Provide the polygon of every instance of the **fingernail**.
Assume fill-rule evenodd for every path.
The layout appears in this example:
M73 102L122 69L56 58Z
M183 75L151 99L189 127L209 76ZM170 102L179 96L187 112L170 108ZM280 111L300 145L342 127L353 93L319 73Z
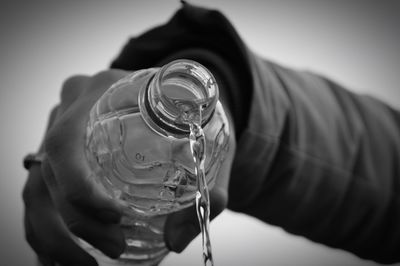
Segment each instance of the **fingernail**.
M199 233L199 229L197 223L196 225L191 223L189 224L184 224L177 228L171 232L167 234L167 238L165 241L168 249L177 253L181 253L190 243Z
M119 223L121 218L121 214L118 213L114 211L108 210L102 210L98 213L97 217L103 221L103 222L110 223Z

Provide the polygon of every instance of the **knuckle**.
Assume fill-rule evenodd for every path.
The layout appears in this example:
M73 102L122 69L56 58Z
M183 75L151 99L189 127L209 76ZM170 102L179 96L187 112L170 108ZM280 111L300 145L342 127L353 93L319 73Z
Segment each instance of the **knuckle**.
M126 75L127 72L123 71L124 70L112 69L108 69L110 70L105 70L101 71L96 74L95 74L93 78L96 80L101 80L105 81L110 80L115 80L121 78L121 77Z
M69 77L65 80L62 86L61 95L61 101L64 103L70 103L74 101L80 94L82 91L82 85L86 83L87 77L82 75L77 75Z
M101 71L94 75L93 78L93 83L96 84L100 83L101 84L109 84L113 82L114 80L112 72L109 70L105 70L107 71Z
M94 84L98 85L99 84L103 84L106 86L108 86L112 84L126 75L126 72L121 70L111 69L112 70L107 70L98 72L98 73L93 76L93 80ZM98 87L103 87L101 86L95 86Z
M111 70L104 70L97 72L93 77L93 79L105 79L110 77L111 75Z

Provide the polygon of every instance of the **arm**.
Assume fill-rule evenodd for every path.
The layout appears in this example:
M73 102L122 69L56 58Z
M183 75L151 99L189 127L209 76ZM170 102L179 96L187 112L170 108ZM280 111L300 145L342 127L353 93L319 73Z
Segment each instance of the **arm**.
M400 219L397 191L400 185L397 174L400 170L397 164L400 156L400 123L399 112L373 98L354 94L327 80L316 75L289 70L259 58L250 52L227 19L218 11L208 10L185 4L167 24L154 29L136 38L131 39L113 63L112 67L126 69L136 69L149 67L161 61L168 55L193 47L205 49L222 57L234 74L235 79L234 86L225 86L225 93L228 104L231 108L238 143L229 188L228 208L249 214L271 224L277 225L290 232L330 246L347 250L361 257L383 262L400 261L400 256L394 252L400 245L400 232L396 227Z
M132 70L152 67L160 63L167 56L189 48L201 48L221 56L235 74L237 86L226 86L223 95L231 109L238 141L238 147L229 186L229 208L252 215L266 222L280 226L290 232L330 246L345 249L362 257L384 262L392 262L400 260L394 249L399 246L399 231L395 227L399 222L399 202L396 193L399 187L396 175L399 171L398 161L400 144L397 138L399 131L399 116L398 112L372 98L353 94L326 80L315 75L288 70L258 58L249 52L230 24L219 12L206 10L186 5L164 26L154 29L129 42L120 55L113 63L111 67ZM56 234L41 234L52 231L38 222L34 230L26 229L33 246L42 248L36 251L42 254L49 252L49 256L59 261L72 261L74 253L80 253L80 258L73 261L95 262L73 246L67 250ZM27 217L38 221L46 215L32 217L33 201L41 198L36 196L45 186L42 177L54 191L48 191L43 201L51 202L50 198L59 199L57 205L71 206L60 199L55 192L51 170L46 178L40 176L41 172L37 169L28 180L36 180L38 190L28 181L24 195L27 207ZM49 211L59 218L49 221L55 231L69 243L68 231L88 232L74 223L69 223L69 229L61 223L57 212L50 203ZM112 239L121 244L121 238L114 235L115 219L105 219ZM122 249L122 244L116 248L102 246L102 250L112 256L118 256ZM94 244L110 243L109 239L94 239L98 232L94 232L89 236ZM226 195L214 200L221 203L216 212L223 210ZM82 203L72 194L75 204L71 205L73 210ZM185 245L177 247L169 243L170 248L180 251ZM196 231L183 235L188 235L188 241L196 235ZM191 212L187 216L190 224L194 217ZM70 219L71 212L60 214ZM78 175L73 174L71 180L77 180ZM63 129L63 123L59 123L59 130ZM68 175L60 171L59 177ZM71 111L64 114L71 117ZM53 166L58 161L53 158ZM60 162L66 164L59 155ZM100 201L95 202L94 210ZM76 215L75 220L83 217Z
M233 167L229 192L230 200L228 207L254 216L268 223L280 226L290 232L330 246L347 250L361 257L385 263L391 263L400 261L400 256L397 250L400 246L400 209L398 192L400 188L399 177L400 167L398 163L400 155L400 113L381 102L368 96L357 95L346 90L331 81L309 73L296 72L249 55L253 77L253 94L248 125L238 143L237 153Z

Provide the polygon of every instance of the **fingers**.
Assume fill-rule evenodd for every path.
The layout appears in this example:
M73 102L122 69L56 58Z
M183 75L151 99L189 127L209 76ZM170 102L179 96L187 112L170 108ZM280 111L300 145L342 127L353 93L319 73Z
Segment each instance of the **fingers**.
M56 265L56 262L66 265L97 265L96 261L76 244L62 220L58 212L55 208L50 197L48 190L41 176L41 170L39 165L32 165L30 169L28 178L23 191L23 198L25 206L25 211L24 220L26 239L32 248L38 255L41 265ZM60 115L60 105L57 105L51 112L46 131L50 129ZM38 151L43 152L43 143Z
M40 260L50 265L55 261L64 265L97 265L96 261L81 248L73 239L71 232L90 243L110 257L117 257L122 253L125 243L121 232L117 223L121 215L119 209L111 199L97 190L90 174L84 154L84 136L86 128L86 121L91 107L104 91L115 81L126 75L126 72L118 71L111 71L101 73L91 78L84 76L76 76L69 79L64 83L61 95L61 103L52 111L48 125L46 137L40 150L46 152L49 160L44 162L45 176L38 165L32 166L23 194L25 206L25 228L27 240L38 255ZM56 175L52 169L56 169Z
M87 76L79 75L68 78L65 82L62 87L61 98L61 103L52 109L48 122L46 129L46 134L50 129L61 116L68 108L79 96L84 90L88 83L90 78ZM43 143L42 143L39 150L40 152L44 151Z
M195 205L190 207L182 210L175 213L170 214L167 219L164 232L165 242L169 250L179 253L183 251L186 247L200 232L200 227L197 216ZM210 221L214 218L226 208L228 198L225 190L216 187L210 191Z
M122 214L121 208L104 192L96 181L86 159L85 148L85 142L86 126L90 110L99 97L115 82L127 74L122 71L107 71L90 78L83 76L77 76L66 81L61 94L62 101L58 109L56 120L50 128L44 142L44 147L47 157L42 164L43 179L47 186L56 208L60 213L66 229L84 240L110 257L115 258L121 254L125 247L124 237L118 224Z
M96 216L100 214L104 222L117 222L121 215L120 207L100 190L96 189L96 185L90 168L86 159L85 148L85 139L87 119L91 108L104 91L108 88L116 81L127 74L123 71L109 71L103 72L88 80L84 78L78 78L65 84L78 83L83 86L83 91L64 112L58 120L52 127L46 137L45 144L45 150L48 157L48 161L54 174L44 176L46 182L49 186L50 190L54 191L58 198L63 198L72 205L85 209L88 214ZM71 96L69 100L74 99Z
M72 104L72 103L76 101L80 95L84 92L90 81L90 77L88 76L81 75L77 75L69 78L65 81L62 87L61 92L61 102L58 115L60 117Z
M74 75L76 76L72 76L65 80L62 86L61 93L61 102L65 102L70 103L74 102L84 90L87 86L88 82L90 82L90 77L85 75Z
M117 258L123 251L125 247L125 243L123 235L118 223L105 223L89 215L81 209L73 205L69 202L67 197L64 197L64 193L58 191L58 187L52 183L50 191L53 200L63 219L63 221L67 229L75 235L83 239L110 257ZM47 176L54 175L48 162L44 161L42 167L42 173Z
M97 265L96 261L79 247L71 237L61 218L52 203L47 189L41 177L41 169L37 164L31 167L29 176L23 192L23 197L25 205L25 218L24 216L26 238L28 242L38 255L41 261L45 262L49 265L52 265L51 262L58 262L64 265Z

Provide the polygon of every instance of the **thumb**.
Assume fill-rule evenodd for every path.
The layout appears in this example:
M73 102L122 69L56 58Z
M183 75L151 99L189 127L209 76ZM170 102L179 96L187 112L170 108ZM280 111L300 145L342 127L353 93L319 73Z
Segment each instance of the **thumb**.
M200 232L200 227L196 212L196 206L191 206L180 211L170 214L167 218L164 231L164 239L167 246L169 250L179 253L183 251L187 246ZM210 221L214 218L225 209L228 201L228 196L226 190L222 189L219 187L214 187L210 192Z

